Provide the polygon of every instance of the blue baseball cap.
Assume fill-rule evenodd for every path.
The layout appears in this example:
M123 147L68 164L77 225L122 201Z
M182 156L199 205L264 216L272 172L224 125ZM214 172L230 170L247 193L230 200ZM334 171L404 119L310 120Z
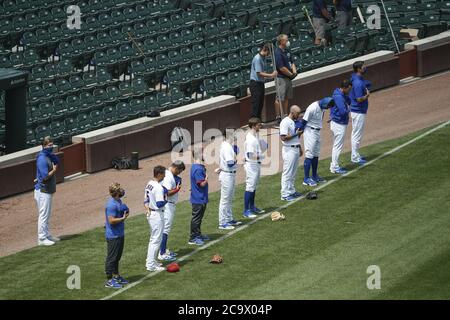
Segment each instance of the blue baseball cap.
M325 108L329 106L334 106L334 102L333 98L329 97L326 97L322 99L319 102L319 104L321 108Z

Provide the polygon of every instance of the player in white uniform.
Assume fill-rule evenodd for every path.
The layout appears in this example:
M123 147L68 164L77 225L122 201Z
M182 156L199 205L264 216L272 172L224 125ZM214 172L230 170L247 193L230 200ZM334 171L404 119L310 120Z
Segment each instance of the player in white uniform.
M159 260L167 261L171 261L176 260L176 253L172 252L167 248L167 244L168 238L173 222L175 214L176 208L176 204L178 200L178 193L181 189L181 184L182 180L179 176L185 169L185 164L181 161L175 161L166 171L162 184L168 191L167 205L164 208L164 226L161 243L160 250L158 257Z
M225 130L224 134L225 138L220 147L219 162L219 169L215 171L219 174L219 181L221 184L221 194L219 208L219 229L226 230L232 230L236 226L241 224L241 222L234 220L232 212L232 205L234 196L235 184L235 178L237 167L237 161L236 157L239 151L239 149L236 144L235 129L230 128Z
M147 210L147 219L150 226L150 237L146 262L146 269L149 271L159 271L166 270L156 260L156 256L160 245L164 226L164 208L167 203L167 189L164 188L161 183L165 176L166 167L161 166L156 166L154 169L154 179L150 180L145 189L144 204Z
M300 141L301 132L295 122L299 117L301 110L297 105L291 106L289 115L282 120L280 124L280 138L282 142L282 147L283 169L281 181L281 200L292 201L301 196L301 194L295 190L295 180L299 162L302 152Z
M303 185L315 186L320 182L324 182L325 180L318 176L317 172L318 166L318 161L320 150L320 141L321 143L320 131L322 127L323 117L325 110L334 106L334 100L330 97L326 97L309 105L305 112L300 127L305 130L303 135L304 139L305 154L304 167L304 178ZM310 177L310 170L312 166L312 177Z
M246 185L244 197L244 217L249 218L257 218L256 214L263 213L265 210L258 209L255 205L255 197L256 189L260 179L261 161L264 158L263 153L267 148L267 143L259 139L259 131L262 126L260 118L250 118L248 123L249 129L244 143L245 163L244 167L246 172Z

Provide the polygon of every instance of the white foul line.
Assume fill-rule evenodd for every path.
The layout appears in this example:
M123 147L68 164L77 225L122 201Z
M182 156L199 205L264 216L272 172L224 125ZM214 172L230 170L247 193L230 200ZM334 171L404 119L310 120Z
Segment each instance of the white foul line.
M352 170L331 180L328 181L314 189L314 191L320 190L344 178L345 177L366 167L381 159L386 157L417 141L438 130L450 124L450 120L436 127L427 131L424 133L396 147L369 161L364 166L359 166ZM270 216L272 212L284 210L292 205L305 198L305 194L295 200L268 212L235 229L215 240L209 242L178 259L177 262L184 261L200 251L204 250L217 243L221 242L235 234L247 228L258 221L266 218ZM164 271L157 271L148 274L140 279L128 285L101 299L102 300L108 300L140 284L146 280Z

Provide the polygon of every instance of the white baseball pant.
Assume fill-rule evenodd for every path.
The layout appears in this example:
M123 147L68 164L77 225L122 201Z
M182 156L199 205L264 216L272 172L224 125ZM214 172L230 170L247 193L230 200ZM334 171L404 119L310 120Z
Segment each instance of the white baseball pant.
M246 162L244 166L244 168L246 172L246 187L245 191L252 192L256 191L256 188L259 182L261 169L260 170L261 165L257 163L251 162Z
M146 264L146 268L149 269L157 267L159 265L156 261L156 256L159 249L161 243L162 233L164 226L164 214L161 212L151 211L151 213L147 215L147 219L150 227L150 237L147 255Z
M49 227L49 220L51 215L52 207L52 200L53 196L52 194L44 193L39 190L34 190L34 198L36 202L38 210L38 240L44 240L50 236Z
M330 172L334 172L340 168L339 163L339 157L342 151L344 143L345 136L347 125L340 124L333 121L330 122L330 127L332 134L333 143L332 154L332 160L330 166Z
M319 130L315 130L311 128L308 126L306 126L303 134L305 151L305 157L311 159L315 157L319 157L320 151L321 139L320 132Z
M295 193L296 192L295 187L295 180L297 172L299 162L300 154L300 148L296 148L288 146L283 146L282 149L283 168L281 182L281 197L285 198Z
M174 218L176 210L176 204L174 203L170 203L168 202L164 208L164 225L163 232L164 234L168 234L170 233Z
M219 181L221 184L221 193L219 207L219 225L227 224L226 223L233 220L232 209L232 205L234 196L235 182L235 173L224 172L222 171L219 175Z
M365 124L366 114L357 113L351 112L352 124L351 149L352 147L351 161L356 162L360 161L361 157L359 153L360 144L361 144Z

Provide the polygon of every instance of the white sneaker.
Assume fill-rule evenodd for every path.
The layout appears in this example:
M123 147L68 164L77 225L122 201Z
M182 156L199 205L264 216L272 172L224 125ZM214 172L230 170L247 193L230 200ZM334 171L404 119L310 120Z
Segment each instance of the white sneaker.
M162 271L166 270L164 267L158 266L157 267L147 268L147 271L151 272Z
M176 258L171 256L167 254L162 254L164 255L158 254L158 260L163 261L175 261L176 259Z
M38 243L39 246L51 246L55 244L55 242L48 239L43 239L45 240L39 240Z
M46 238L49 240L55 242L59 242L61 239L55 236L54 236L51 235Z
M234 230L235 228L235 227L228 223L224 223L226 224L221 225L220 224L218 228L222 230Z

